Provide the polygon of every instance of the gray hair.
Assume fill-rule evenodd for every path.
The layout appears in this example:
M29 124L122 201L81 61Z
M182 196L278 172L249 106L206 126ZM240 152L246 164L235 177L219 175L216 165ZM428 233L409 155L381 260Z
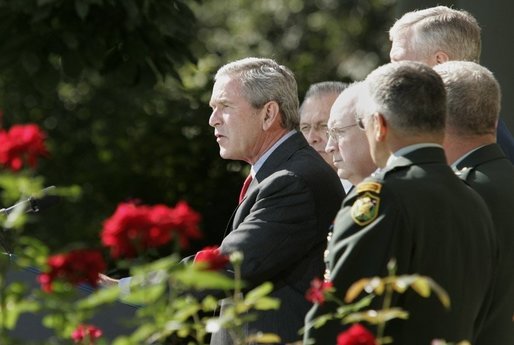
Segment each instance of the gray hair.
M260 108L270 101L274 101L278 103L283 127L290 130L298 128L300 120L299 115L299 103L297 85L294 75L291 70L271 59L262 58L249 57L231 62L221 67L217 72L215 76L215 80L225 75L238 77L241 83L243 95L252 106L256 108Z
M446 92L441 77L430 67L422 63L410 61L388 63L372 71L365 80L369 97L366 117L376 112L381 113L386 119L391 127L400 132L411 134L440 133L444 131L446 112Z
M353 108L355 119L356 121L360 117L364 117L364 112L363 112L361 103L363 103L361 100L363 95L366 93L366 84L362 81L356 81L351 83L341 92L340 97L344 97L346 99L350 99L350 104Z
M393 40L402 31L412 28L414 35L413 34L414 49L425 57L429 56L440 50L444 51L449 56L450 60L461 60L479 62L481 49L480 27L476 19L467 11L454 9L444 6L437 6L430 8L408 12L395 22L389 32L390 39Z
M324 81L322 82L314 83L310 85L305 95L302 103L300 106L300 114L302 114L302 110L305 103L309 98L318 97L323 96L329 94L335 94L339 95L343 90L345 90L348 84L343 82L337 81Z
M340 94L349 84L338 81L324 81L316 83L310 85L304 97L304 101L308 98L329 93L333 93Z
M458 61L451 61L435 66L434 69L442 78L447 92L448 115L447 120L447 125L461 135L471 135L496 134L496 124L499 116L501 99L501 90L498 82L491 71L484 67L472 62Z

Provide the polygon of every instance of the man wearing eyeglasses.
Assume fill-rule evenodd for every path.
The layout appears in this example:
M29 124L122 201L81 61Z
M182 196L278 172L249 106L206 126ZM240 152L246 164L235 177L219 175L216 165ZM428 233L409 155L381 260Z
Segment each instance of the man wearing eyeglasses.
M339 81L326 81L317 83L310 85L304 97L304 99L300 107L300 130L308 142L323 158L330 165L337 170L333 162L332 155L325 151L327 140L327 124L329 117L331 108L334 102L339 95L347 86L347 84ZM352 185L347 179L341 179L344 190L348 192Z
M356 113L359 94L363 92L364 86L362 82L355 82L346 88L338 97L332 107L330 113L330 117L328 121L326 152L332 156L333 161L333 165L337 168L337 172L340 178L350 181L353 186L357 185L365 178L375 171L376 167L370 156L368 141L363 131L358 128Z
M387 64L373 71L365 80L366 92L359 104L359 121L368 139L372 160L382 170L357 185L344 201L335 221L333 235L328 246L328 260L331 280L338 296L343 296L352 284L363 278L388 275L387 266L390 259L396 259L395 275L422 275L430 277L447 290L451 300L451 307L447 310L434 295L424 298L409 289L400 294L395 292L389 301L391 308L400 308L409 313L408 319L395 319L387 322L383 336L392 337L393 344L430 344L435 338L454 342L474 339L474 326L483 320L482 308L489 288L496 259L497 245L491 217L483 200L472 190L462 183L447 164L442 146L446 112L446 94L442 80L434 70L425 64L405 61ZM349 326L333 318L317 329L313 326L318 317L335 312L340 305L327 300L324 304L315 304L306 317L304 344L334 344L339 334ZM373 299L369 308L377 310L383 308L385 301L382 293Z

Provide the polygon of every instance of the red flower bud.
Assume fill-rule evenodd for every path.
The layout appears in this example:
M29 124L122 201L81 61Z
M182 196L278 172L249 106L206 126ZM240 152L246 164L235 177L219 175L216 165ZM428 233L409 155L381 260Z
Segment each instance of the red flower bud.
M201 263L205 264L207 270L217 270L221 269L227 265L229 261L228 256L221 254L219 248L215 246L206 247L202 250L196 253L194 260L195 263Z
M373 334L363 326L359 324L355 324L345 331L340 333L337 338L337 345L376 345L376 340Z
M307 291L305 296L307 300L311 302L320 304L324 303L325 299L325 292L333 287L332 283L328 281L323 281L318 278L314 278L311 282L311 287Z

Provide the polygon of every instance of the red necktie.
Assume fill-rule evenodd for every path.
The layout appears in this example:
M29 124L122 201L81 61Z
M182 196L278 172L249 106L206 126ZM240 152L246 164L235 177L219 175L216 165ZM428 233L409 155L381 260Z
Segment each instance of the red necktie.
M249 186L252 180L252 176L250 173L245 180L242 187L239 198L239 203L241 203L245 196Z

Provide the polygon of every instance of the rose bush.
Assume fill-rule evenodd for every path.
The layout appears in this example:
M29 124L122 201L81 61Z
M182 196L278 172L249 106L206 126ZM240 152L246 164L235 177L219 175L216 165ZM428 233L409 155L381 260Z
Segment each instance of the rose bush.
M101 253L97 250L81 249L83 250L73 250L67 253L54 255L48 258L47 263L49 270L39 275L38 280L43 290L48 293L52 292L52 283L57 279L62 280L74 285L85 283L89 284L94 287L97 287L98 278L98 274L106 270L106 264Z
M45 133L35 124L27 124L25 125L13 125L8 131L0 130L0 164L1 164L15 171L20 170L26 164L32 168L36 168L38 158L41 157L48 156L48 152L44 141L45 137Z
M76 344L85 345L95 345L96 340L102 336L102 330L92 325L83 324L79 324L76 329L72 333L71 338Z
M104 222L101 238L102 244L111 249L111 253L114 258L126 257L130 258L142 253L150 248L155 248L166 244L176 237L182 246L187 245L188 241L192 239L197 239L201 237L198 225L200 220L200 215L189 207L186 202L180 202L173 208L163 205L148 206L146 205L138 205L134 203L123 203L119 204L114 214Z

